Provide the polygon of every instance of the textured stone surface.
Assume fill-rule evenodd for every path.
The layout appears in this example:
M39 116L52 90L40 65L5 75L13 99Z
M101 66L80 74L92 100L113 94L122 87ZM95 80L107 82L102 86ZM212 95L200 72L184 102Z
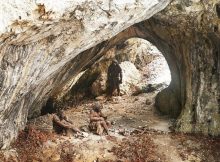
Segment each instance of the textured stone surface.
M157 94L159 95L157 95L155 100L155 104L158 109L162 114L169 115L174 118L177 118L179 116L181 109L177 109L180 107L180 103L177 99L175 95L171 89L167 88L162 91Z
M5 148L17 134L18 130L24 127L28 115L33 116L38 113L42 105L49 95L54 95L58 94L67 81L81 71L87 69L106 51L114 45L132 37L140 37L148 40L158 47L165 57L170 68L172 80L168 89L174 93L169 97L175 97L180 106L175 110L181 110L176 129L185 132L200 132L205 134L220 135L220 84L220 38L219 34L220 20L220 11L216 8L218 1L214 0L208 1L189 0L185 1L175 0L162 12L147 20L146 19L163 9L169 2L168 0L134 1L133 0L123 1L116 0L110 1L90 1L86 0L68 1L66 0L55 3L49 0L35 1L16 1L6 0L0 2L0 7L1 16L0 23L1 27L0 46L0 89L0 138L1 148ZM164 106L159 104L159 107Z
M178 119L177 125L176 129L185 132L194 132L208 134L216 136L220 134L220 128L219 113L220 105L219 101L220 93L220 70L219 31L219 19L216 10L216 1L207 1L203 2L199 1L188 1L184 3L181 1L173 1L164 11L156 15L145 24L146 32L142 35L149 39L161 50L167 61L171 70L172 81L169 87L168 87L176 97L182 111ZM145 27L143 24L139 24L140 29ZM170 107L174 107L174 105L170 105ZM163 105L159 105L161 108Z
M123 79L122 81L122 85L121 83L120 88L122 92L122 93L127 94L130 92L131 94L132 87L134 90L134 87L138 86L138 84L141 80L141 74L137 69L134 64L128 61L125 61L121 63L120 66L122 70Z
M97 54L104 45L109 46L103 42L135 23L139 22L148 18L163 9L169 2L169 0L133 1L135 0L118 1L120 0L106 1L74 0L53 1L47 0L28 1L24 0L6 0L0 2L0 10L1 14L0 23L0 60L1 64L0 69L1 80L0 119L0 143L1 148L6 148L16 135L19 129L22 129L25 125L28 114L32 116L39 111L42 105L50 94L55 94L71 77L83 69ZM91 51L84 51L92 47ZM97 43L102 43L93 48ZM81 56L76 56L81 52Z

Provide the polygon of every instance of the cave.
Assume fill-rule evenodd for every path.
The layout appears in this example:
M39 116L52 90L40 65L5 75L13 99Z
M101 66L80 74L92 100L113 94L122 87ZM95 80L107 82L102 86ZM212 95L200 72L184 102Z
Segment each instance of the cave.
M13 5L9 0L1 2L0 9L2 11L0 33L0 77L0 146L2 150L9 147L11 142L15 141L19 131L24 129L28 119L38 117L41 113L41 109L46 103L49 98L59 99L66 95L62 92L67 92L76 78L98 61L107 51L116 45L120 48L124 47L123 42L130 38L140 38L149 41L159 49L165 58L169 67L171 75L171 81L168 87L159 92L155 100L156 107L164 114L171 113L176 119L174 131L178 132L208 135L217 138L220 134L220 118L219 113L220 107L219 103L220 97L220 78L219 13L219 4L215 1L206 1L208 2L190 0L186 2L164 0L158 1L154 0L148 1L126 1L94 2L85 0L72 2L67 0L54 4L49 1L45 0L44 4L31 2L16 1ZM14 9L14 13L8 12Z
M218 16L219 19L220 17L220 4L216 4L216 12Z
M152 44L146 40L134 37L117 44L111 48L100 58L93 64L79 75L78 77L74 77L70 80L71 84L69 85L68 89L63 90L58 96L53 96L48 99L45 105L41 108L41 113L35 116L29 116L29 120L36 118L40 115L43 115L57 113L62 109L72 109L77 108L80 104L89 100L92 102L96 102L99 99L102 103L107 97L107 72L109 67L112 60L116 59L121 67L122 69L122 75L123 77L121 86L121 95L130 96L137 96L142 93L148 93L155 92L153 99L148 97L147 94L145 97L149 105L154 102L156 94L169 86L171 80L170 71L167 63L162 53ZM167 115L171 118L176 118L179 116L180 110L176 110L175 107L167 108L163 102L165 109L162 109L158 106L156 110L152 111L158 111L162 115ZM156 107L158 101L156 99Z
M103 95L106 96L106 90L107 86L106 84L108 68L114 58L118 62L122 69L122 74L124 82L122 82L121 89L121 95L136 95L143 92L148 91L149 85L154 86L153 89L159 88L160 91L168 87L170 83L171 79L170 72L168 65L162 53L152 44L144 39L140 38L133 37L119 43L112 47L108 50L99 58L84 71L78 77L74 78L69 89L63 97L62 102L69 102L67 101L79 97L78 100L82 99L82 100L88 97L94 99ZM134 83L133 84L132 79L134 79ZM135 91L137 87L137 92ZM127 86L124 84L128 84ZM67 100L65 101L65 97Z

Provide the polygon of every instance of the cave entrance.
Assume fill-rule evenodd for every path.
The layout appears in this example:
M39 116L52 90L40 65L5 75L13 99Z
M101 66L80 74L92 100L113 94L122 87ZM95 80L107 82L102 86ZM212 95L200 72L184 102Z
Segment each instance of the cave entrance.
M170 84L171 80L171 76L169 68L166 60L162 54L157 48L157 47L152 44L148 41L144 39L138 38L131 38L120 44L116 45L115 54L115 58L120 62L123 69L124 75L124 84L122 84L122 88L124 88L123 85L127 84L127 86L130 86L130 89L123 89L124 92L128 94L132 93L132 94L136 95L139 93L144 93L153 91L157 90L160 91L165 88ZM132 89L132 86L140 89L135 92L132 92L136 89ZM132 67L124 65L129 62L135 66L129 65ZM137 70L132 69L135 67Z
M50 115L44 115L47 113L53 113L54 110L65 109L64 113L74 126L86 132L90 137L92 134L88 128L91 109L96 101L103 105L102 112L108 117L107 120L112 122L113 126L109 131L113 133L125 135L130 132L134 132L137 130L145 130L149 129L167 132L169 131L169 121L170 117L160 115L155 107L155 103L157 94L162 92L170 86L171 78L170 70L167 63L171 62L163 52L163 54L153 45L145 39L139 38L130 38L128 39L106 47L106 44L102 42L95 47L85 52L81 53L77 57L76 61L88 61L78 76L72 76L72 81L70 78L68 85L69 88L67 93L62 96L62 106L61 108L50 98L47 102L45 109L40 113L45 116L46 120L51 120ZM113 59L118 60L123 72L123 80L121 87L122 96L114 96L112 101L106 100L106 90L107 70ZM95 50L96 55L86 60L87 52L92 56ZM169 102L166 98L166 92L162 101L169 104ZM86 101L79 104L74 104L75 101ZM40 120L33 120L35 124ZM108 51L102 50L104 48L108 49ZM89 101L84 99L90 97Z
M140 38L130 38L115 45L102 55L102 57L98 59L87 69L81 73L77 80L73 79L74 81L69 92L62 98L67 98L69 104L73 104L77 100L79 101L86 98L98 98L106 94L107 84L106 86L107 74L108 68L113 60L116 59L120 65L122 69L123 75L123 81L120 85L121 93L123 95L136 95L153 91L160 91L165 88L169 85L171 80L171 76L169 68L165 58L159 50L152 44L148 41L144 39Z
M108 115L108 113L112 114L112 120L116 123L117 126L124 125L129 128L140 126L144 126L146 122L154 121L162 124L158 125L165 125L166 129L168 129L167 120L161 120L161 116L155 108L155 99L158 93L168 87L171 81L171 74L166 60L161 52L155 46L145 39L134 37L136 38L130 38L122 42L117 44L111 48L91 65L89 68L82 72L70 82L71 84L71 88L62 98L62 103L60 108L60 102L57 104L51 97L41 111L42 115L55 112L59 109L67 109L71 110L72 108L77 109L81 106L84 107L84 103L88 103L91 108L93 103L98 102L102 103L106 107L114 107L113 113L106 110ZM105 100L107 84L106 86L108 67L115 58L122 69L123 80L121 85L120 83L121 96L113 95L113 100L109 102ZM81 118L76 121L84 122L80 120L86 120ZM78 118L76 114L73 118ZM75 114L71 112L67 114ZM127 110L124 110L126 106ZM127 111L132 113L127 113Z
M77 107L78 104L76 102L80 103L82 101L89 98L91 99L95 98L97 100L102 101L105 97L107 85L106 86L107 74L108 68L111 63L113 59L116 59L120 65L122 69L123 77L123 81L120 87L121 91L121 95L136 96L145 93L153 93L148 101L154 103L155 97L157 93L161 91L165 88L169 86L171 80L171 76L169 68L165 58L161 52L152 44L148 41L144 39L140 38L130 38L118 44L117 44L111 48L99 59L89 68L81 73L80 72L80 76L78 76L71 81L70 80L71 85L71 89L62 98L62 107ZM61 108L54 102L53 98L49 98L46 104L41 111L41 115L44 115L48 113L52 113ZM149 97L145 96L146 100ZM71 82L75 83L73 84Z
M67 110L67 115L79 124L83 123L89 125L84 122L88 119L88 114L85 114L85 109L90 109L94 103L98 102L102 104L104 108L103 110L107 115L111 121L114 121L116 130L122 125L126 128L130 129L146 125L146 122L152 128L168 131L168 117L163 118L155 108L155 98L158 93L169 86L171 79L170 71L166 60L160 51L152 44L146 40L141 38L130 38L120 43L115 45L94 62L91 66L81 73L71 81L71 89L62 98L62 108ZM117 60L122 70L123 80L121 85L120 83L121 96L116 96L116 90L111 101L107 100L106 93L107 84L106 86L108 68L114 59ZM53 104L54 109L61 109L55 104ZM50 102L46 105L50 108L52 104ZM74 102L80 102L77 104Z
M169 86L171 81L171 75L169 67L167 62L165 58L158 48L148 41L144 39L135 37L134 38L130 38L123 42L118 44L107 52L103 57L106 59L116 59L119 63L122 69L123 74L123 80L120 86L122 96L118 97L116 95L114 102L109 104L104 104L111 107L115 113L113 118L116 122L116 128L121 126L126 128L131 129L139 127L147 127L151 129L163 131L169 131L169 120L172 116L172 111L171 114L165 114L171 116L162 116L160 112L155 106L155 101L157 94ZM97 86L92 89L95 91L100 90L98 89L102 88Z

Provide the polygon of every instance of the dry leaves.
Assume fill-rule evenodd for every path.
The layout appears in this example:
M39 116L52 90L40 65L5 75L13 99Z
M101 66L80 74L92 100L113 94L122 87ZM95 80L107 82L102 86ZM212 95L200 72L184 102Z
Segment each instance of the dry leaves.
M163 159L162 161L162 155L159 155L157 152L157 147L154 143L150 136L147 134L143 134L142 136L138 135L130 136L130 138L125 140L121 143L119 147L113 147L113 149L111 150L118 158L124 162L161 162L165 160Z

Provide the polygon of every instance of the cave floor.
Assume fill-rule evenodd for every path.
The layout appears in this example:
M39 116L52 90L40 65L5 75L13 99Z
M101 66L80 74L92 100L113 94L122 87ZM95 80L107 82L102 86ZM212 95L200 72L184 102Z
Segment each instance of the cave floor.
M103 113L108 116L108 120L115 123L110 129L110 134L99 136L87 131L87 127L89 122L89 112L94 102L94 100L87 101L74 108L70 108L64 112L73 122L76 127L84 128L84 136L79 136L75 135L69 136L58 135L53 133L48 134L34 129L28 132L28 135L21 136L9 151L5 151L1 156L5 158L4 161L14 161L49 162L72 162L99 162L103 161L140 162L193 162L219 162L220 152L220 140L200 136L181 134L170 131L171 120L166 117L162 117L155 111L154 104L154 99L157 92L152 93L144 93L137 96L126 96L126 95L115 97L114 96L113 101L105 101L100 98L99 99L103 104ZM46 115L47 120L51 120L51 115ZM43 121L35 119L35 123Z

